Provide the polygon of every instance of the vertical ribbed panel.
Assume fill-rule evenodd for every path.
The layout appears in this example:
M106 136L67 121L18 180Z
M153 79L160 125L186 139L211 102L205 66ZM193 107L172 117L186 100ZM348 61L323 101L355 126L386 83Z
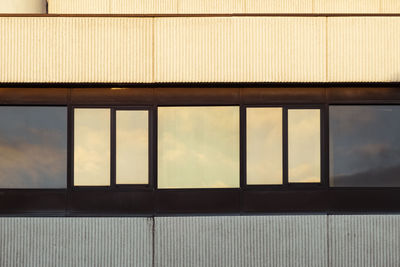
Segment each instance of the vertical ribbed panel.
M46 0L1 0L0 3L0 13L31 13L29 14L36 13L46 13Z
M379 13L380 9L380 0L314 0L314 12L317 13Z
M263 17L236 17L234 18L155 18L155 82L162 82L318 82L325 82L325 40L326 36L325 18Z
M179 8L178 12L183 14L204 13L245 13L245 0L226 0L222 1L210 0L179 0Z
M400 1L398 0L381 0L381 12L384 13L400 13Z
M290 266L325 267L327 261L326 216L312 215L314 216L282 216L220 217L193 217L155 218L155 266L165 267L172 266L267 266Z
M54 18L2 17L0 21L0 76L0 82L133 82L152 82L152 18Z
M313 4L313 0L245 0L246 5L245 12L248 13L312 13Z
M353 82L395 82L400 81L400 21L400 17L333 17L328 19L328 81Z
M178 0L111 0L111 13L114 14L159 14L178 13Z
M111 13L110 6L112 0L48 0L48 13L51 14L103 14Z
M335 267L338 266L367 267L385 266L386 267L396 267L400 266L400 215L344 215L342 216L329 216L329 266Z
M138 266L143 267L152 266L152 219L142 218L0 218L0 266L13 266L17 267L24 266L72 266L76 267L83 266Z

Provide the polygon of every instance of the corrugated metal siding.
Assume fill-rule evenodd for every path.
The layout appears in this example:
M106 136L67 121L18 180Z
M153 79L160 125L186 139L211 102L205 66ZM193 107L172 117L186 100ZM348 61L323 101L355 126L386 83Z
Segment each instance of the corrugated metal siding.
M112 13L110 8L112 0L48 0L48 13L51 14L103 14Z
M1 0L0 9L0 13L40 13L46 13L46 0Z
M380 13L380 0L314 0L314 13Z
M400 26L400 17L333 17L328 19L328 81L355 82L393 82L400 81L400 36L399 32Z
M152 72L152 18L48 18L2 17L0 21L0 76L0 82L140 82L149 82L153 81Z
M398 0L381 0L381 12L384 13L400 13L400 1Z
M313 13L313 0L245 0L246 7L244 12L249 13Z
M111 13L114 14L159 14L178 13L178 0L120 0L111 0Z
M179 8L178 13L185 14L203 13L207 14L208 13L244 13L245 0L226 0L222 1L210 0L178 0L179 4Z
M0 218L0 266L6 267L11 266L86 266L138 266L143 267L152 266L152 234L153 224L152 219L144 218Z
M155 266L254 266L294 266L321 267L326 266L327 253L326 216L315 216L271 216L233 217L173 217L155 218Z
M295 82L324 82L326 69L325 60L325 18L261 17L250 18L242 17L234 18L155 18L155 82Z
M355 216L343 215L341 216L329 216L329 266L335 267L340 266L362 267L375 266L396 267L400 266L400 215L363 215Z

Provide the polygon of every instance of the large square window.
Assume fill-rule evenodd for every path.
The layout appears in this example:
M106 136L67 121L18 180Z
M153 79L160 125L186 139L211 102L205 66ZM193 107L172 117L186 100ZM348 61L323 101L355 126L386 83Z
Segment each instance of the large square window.
M228 107L158 107L158 188L238 188L240 184L239 171L239 107L234 106Z

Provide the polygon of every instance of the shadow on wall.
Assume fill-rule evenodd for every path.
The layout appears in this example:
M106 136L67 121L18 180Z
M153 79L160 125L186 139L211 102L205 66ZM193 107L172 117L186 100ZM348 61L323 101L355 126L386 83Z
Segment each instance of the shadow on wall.
M44 14L46 13L46 9L47 1L45 0L2 0L0 4L0 13L6 14L5 13L11 14L18 13L31 13L29 14L35 13Z

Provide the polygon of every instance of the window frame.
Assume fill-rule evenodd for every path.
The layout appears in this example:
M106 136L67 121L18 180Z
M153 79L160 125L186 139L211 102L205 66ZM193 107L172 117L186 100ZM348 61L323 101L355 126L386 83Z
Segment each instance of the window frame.
M69 176L70 186L73 191L82 190L108 190L113 191L135 189L144 190L152 190L154 185L154 148L154 143L152 142L154 133L153 112L153 108L150 106L118 106L96 105L74 105L70 107L71 111L69 115L71 122L68 132L71 134L69 145L70 154L69 159L71 163L69 168L70 172ZM74 109L110 109L110 186L79 185L77 187L74 183L74 136L75 122L74 115L75 117ZM117 184L116 181L116 112L119 110L125 110L132 111L139 110L148 112L148 139L149 141L148 146L148 184Z
M157 116L154 116L157 106L207 106L240 105L240 129L243 129L243 106L265 106L286 105L295 107L320 106L324 108L322 131L325 140L329 140L329 105L400 105L400 84L396 83L359 84L349 83L334 84L326 83L289 84L285 83L273 84L257 84L100 84L0 84L0 105L11 106L68 106L68 136L67 189L0 189L0 216L149 216L191 214L225 214L320 213L338 214L351 213L400 212L400 187L382 188L329 187L327 182L329 178L329 142L324 142L321 157L325 160L321 166L324 170L323 179L325 184L314 186L306 185L282 187L245 187L243 183L243 133L240 137L241 173L241 187L237 189L155 189L157 169L153 167L153 187L148 189L124 187L116 188L72 188L71 177L71 142L73 121L71 115L74 107L86 107L90 108L103 107L148 107L153 113L153 120L151 125L154 133L150 140L156 140L157 126ZM157 167L157 144L153 144L152 150L154 157L149 163ZM124 90L113 90L122 86Z

